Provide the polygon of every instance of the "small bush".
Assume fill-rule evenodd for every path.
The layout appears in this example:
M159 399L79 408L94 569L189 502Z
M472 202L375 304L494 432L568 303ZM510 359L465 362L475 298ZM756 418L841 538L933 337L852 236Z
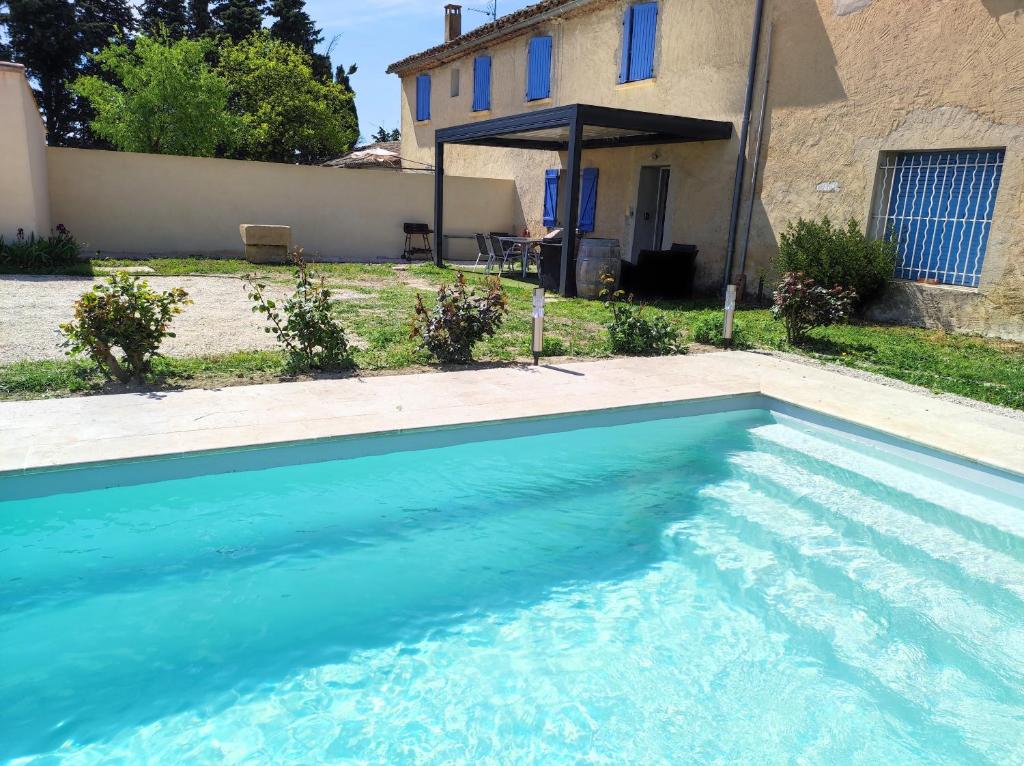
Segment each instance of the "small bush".
M74 321L60 325L68 355L82 354L93 360L105 374L124 383L143 382L164 338L175 336L167 329L172 318L182 310L182 306L191 302L186 292L180 288L158 293L150 288L148 283L123 272L118 272L82 295L75 305ZM119 358L116 353L118 349L123 353Z
M872 240L862 234L856 221L851 218L845 229L835 227L826 216L820 222L801 219L789 224L781 235L776 267L780 274L801 273L823 288L831 288L837 285L856 293L859 302L867 302L877 295L893 275L897 253L895 244L885 240Z
M720 347L725 347L723 334L724 318L724 312L718 312L701 316L694 325L691 331L691 337L695 342ZM747 338L746 332L742 323L734 317L732 341L732 347L741 349L748 348L752 345Z
M424 304L421 295L417 294L415 313L411 321L410 337L419 338L421 347L429 352L442 363L467 363L472 361L472 346L485 337L493 336L507 313L507 297L498 279L489 279L486 295L478 295L468 290L464 275L460 273L455 283L442 286L438 291L436 304L429 310Z
M785 322L788 342L796 344L805 340L807 331L814 327L827 326L845 321L849 317L857 294L838 286L828 289L816 284L815 280L798 273L787 273L774 292L773 316Z
M343 326L331 315L330 304L331 292L326 286L325 277L309 270L302 256L302 248L295 248L290 256L295 266L295 291L284 303L280 310L274 300L266 296L266 284L256 282L253 276L246 277L253 312L263 313L270 324L265 327L265 332L274 334L288 356L288 369L293 372L313 370L326 371L348 369L354 365Z
M602 275L602 281L605 285L601 295L611 314L607 327L610 335L612 348L615 353L646 356L666 355L686 352L686 347L679 344L679 334L663 315L656 315L649 319L644 316L647 307L633 303L632 295L627 297L623 291L611 291L614 284L614 277L610 275Z
M60 223L48 237L38 239L33 232L26 238L23 228L18 230L15 240L8 243L0 236L0 265L18 270L34 270L58 268L72 264L76 261L81 248L73 235Z

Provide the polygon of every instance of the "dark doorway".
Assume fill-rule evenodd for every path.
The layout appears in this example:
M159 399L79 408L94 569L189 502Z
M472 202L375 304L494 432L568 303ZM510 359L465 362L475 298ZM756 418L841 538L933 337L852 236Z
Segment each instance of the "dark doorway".
M635 263L639 252L643 250L660 250L663 242L670 170L668 167L644 166L640 170L640 174L634 220L633 238L630 260Z

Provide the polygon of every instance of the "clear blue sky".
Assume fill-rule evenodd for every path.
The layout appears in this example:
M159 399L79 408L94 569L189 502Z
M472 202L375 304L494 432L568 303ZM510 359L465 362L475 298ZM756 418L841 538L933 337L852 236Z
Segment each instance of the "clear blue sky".
M318 27L322 28L326 44L336 35L340 35L331 53L334 65L358 63L358 73L352 78L363 136L368 137L381 125L389 129L400 127L399 81L397 76L384 74L388 64L443 42L443 7L449 0L307 0L306 9ZM463 4L463 32L490 21L484 14L467 11L469 7L487 8L490 0L467 0ZM497 0L499 17L530 4L537 0Z

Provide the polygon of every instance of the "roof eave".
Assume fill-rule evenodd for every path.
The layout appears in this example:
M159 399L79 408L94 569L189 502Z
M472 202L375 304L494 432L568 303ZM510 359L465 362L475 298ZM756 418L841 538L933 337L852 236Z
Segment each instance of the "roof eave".
M460 43L458 38L450 43L443 44L393 63L387 68L386 73L402 76L419 72L450 61L499 41L514 37L531 28L550 19L562 16L585 5L597 4L598 0L570 0L563 4L527 17L506 26L499 26L489 32L476 36L471 32L462 36L465 40ZM491 24L500 24L500 20Z

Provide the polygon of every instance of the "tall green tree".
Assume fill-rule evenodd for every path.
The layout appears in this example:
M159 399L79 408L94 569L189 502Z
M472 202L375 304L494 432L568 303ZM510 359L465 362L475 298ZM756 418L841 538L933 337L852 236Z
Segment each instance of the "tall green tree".
M352 93L336 83L319 81L313 74L310 55L295 46L275 39L265 29L236 44L224 46L220 52L220 71L230 85L233 94L231 103L242 124L235 155L241 158L285 162L319 162L345 152L355 143L359 134Z
M265 0L220 0L212 6L211 14L216 23L218 31L227 36L234 42L239 42L261 29L265 7Z
M85 123L89 115L68 88L67 83L78 75L92 71L87 55L97 51L119 36L128 34L134 29L135 21L128 0L10 0L0 5L0 24L8 39L4 56L24 65L34 86L36 97L46 121L49 143L53 145L95 145Z
M99 76L82 76L72 84L73 91L88 101L97 115L90 125L94 132L123 151L199 156L213 156L220 146L229 146L233 141L238 119L228 112L229 85L224 78L210 68L205 59L215 46L213 40L172 40L138 36L133 47L123 43L111 45L95 56L95 60L110 81Z
M143 32L149 35L155 35L159 33L166 33L171 39L179 39L188 35L190 30L188 9L184 0L144 0L139 7L140 19L140 26Z
M400 130L396 128L390 131L382 126L379 126L376 132L372 135L371 140L376 143L381 143L399 141L401 138Z
M7 34L9 51L13 60L25 66L29 77L36 83L35 94L46 122L49 143L60 146L69 144L74 134L73 97L64 85L67 80L74 77L82 59L81 47L77 32L74 5L66 0L8 0L5 10L0 20Z
M202 37L212 30L214 25L209 8L209 0L188 0L188 9L190 36L195 37Z
M312 56L317 45L323 41L321 30L317 28L309 15L305 10L305 0L271 0L268 10L267 15L276 19L270 27L270 35L278 40L292 44Z

